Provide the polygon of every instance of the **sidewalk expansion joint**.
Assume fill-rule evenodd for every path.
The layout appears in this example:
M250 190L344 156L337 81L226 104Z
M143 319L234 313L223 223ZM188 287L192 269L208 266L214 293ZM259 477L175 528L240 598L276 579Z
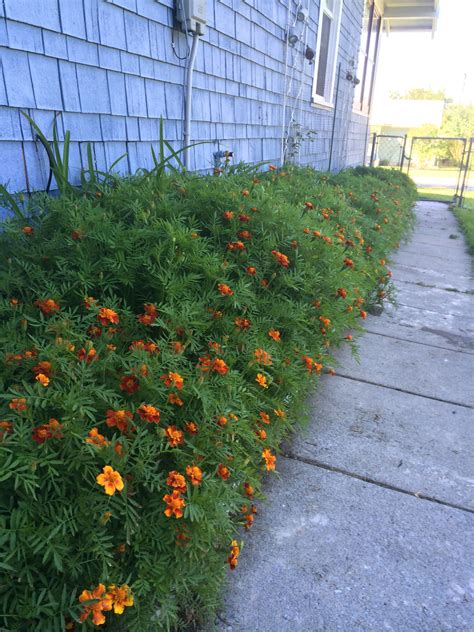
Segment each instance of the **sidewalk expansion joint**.
M420 345L428 347L452 352L459 353L466 355L474 355L474 348L472 351L464 349L455 348L442 346L414 340L408 338L404 338L371 330L366 328L365 332L370 334L401 341ZM412 327L406 328L415 331L424 331L419 329Z
M474 405L467 404L423 394L408 390L375 382L358 377L354 377L337 372L337 376L357 382L368 384L411 395L434 401L437 401L446 404L453 405L469 409L474 409Z
M441 311L430 309L423 307L412 305L398 301L397 300L397 305L410 308L411 309L415 309L419 311L442 315L443 316L447 316L455 318L465 319L474 321L474 317L458 314L454 314L448 313Z
M290 452L281 454L283 457L300 462L332 472L337 473L386 489L407 495L419 499L462 511L468 513L474 514L474 509L469 508L464 506L439 499L421 492L415 492L387 483L383 482L334 466L321 462L315 459L299 456Z
M466 295L470 296L474 295L474 290L466 289L468 290L461 290L457 288L424 283L419 281L411 281L395 278L396 284L401 283L415 286L419 288L428 289L433 289L452 293Z

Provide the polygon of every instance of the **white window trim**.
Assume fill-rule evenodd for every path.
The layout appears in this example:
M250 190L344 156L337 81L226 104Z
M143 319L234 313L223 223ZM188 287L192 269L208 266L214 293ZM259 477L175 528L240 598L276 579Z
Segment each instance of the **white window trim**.
M313 104L333 108L334 104L334 90L336 74L338 64L339 42L341 26L342 11L344 0L335 0L337 4L333 19L337 24L336 37L334 47L334 58L331 72L332 72L330 92L330 96L329 100L316 93L317 75L319 63L321 44L321 34L324 11L325 0L320 0L320 8L318 24L317 39L317 48L314 66L314 70L312 92L312 100Z

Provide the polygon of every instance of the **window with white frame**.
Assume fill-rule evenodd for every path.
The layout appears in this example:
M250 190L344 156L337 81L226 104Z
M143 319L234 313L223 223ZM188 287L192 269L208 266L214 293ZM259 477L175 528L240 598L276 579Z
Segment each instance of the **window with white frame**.
M316 53L314 82L313 83L313 100L318 103L329 105L333 103L335 77L337 62L337 56L342 8L343 0L320 0L320 9Z

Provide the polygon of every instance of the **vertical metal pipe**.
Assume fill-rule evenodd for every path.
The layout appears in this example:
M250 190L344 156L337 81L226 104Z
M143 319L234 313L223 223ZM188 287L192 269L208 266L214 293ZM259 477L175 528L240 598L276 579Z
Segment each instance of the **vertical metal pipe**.
M185 108L184 131L184 140L183 163L186 169L189 169L190 157L191 126L192 104L193 71L197 53L199 37L196 33L192 33L193 41L190 55L186 70L185 87L186 85L185 100Z
M459 198L458 197L459 188L461 183L461 178L463 171L464 164L464 160L466 155L467 143L467 138L463 139L463 151L461 161L461 165L458 173L458 177L455 195L455 199Z
M402 152L400 165L400 169L402 172L405 157L405 153L408 135L406 134L405 134L402 148Z
M459 206L462 207L463 203L465 188L466 188L467 180L468 173L470 169L470 164L472 156L473 145L474 137L470 137L469 148L467 152L467 157L466 159L464 175L462 184L459 199Z
M337 70L338 75L336 85L336 94L334 106L334 112L332 128L331 137L329 157L328 170L329 171L331 170L333 149L334 141L335 128L337 108L339 92L340 73L341 67L341 61L338 66L338 72Z
M373 133L372 148L371 150L370 165L372 167L374 162L376 145L377 139L377 133Z

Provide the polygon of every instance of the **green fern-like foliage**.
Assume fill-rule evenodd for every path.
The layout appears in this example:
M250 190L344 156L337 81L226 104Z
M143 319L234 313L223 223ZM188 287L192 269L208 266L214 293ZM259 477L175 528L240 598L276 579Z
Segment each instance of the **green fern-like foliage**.
M335 365L331 352L340 344L352 345L369 305L391 295L387 258L411 225L415 191L406 177L384 170L350 170L336 176L325 176L308 169L271 170L267 173L235 173L212 177L147 174L105 182L95 190L52 197L38 194L4 226L0 238L0 339L3 352L0 370L0 627L10 630L70 630L88 615L81 629L92 628L97 600L79 597L103 584L105 591L124 586L133 599L120 613L110 600L101 612L109 629L170 630L205 620L215 609L231 554L239 525L251 525L252 505L262 498L262 480L283 438L302 421L307 390ZM170 471L185 477L177 513L166 515ZM124 484L109 494L96 478L110 465ZM159 420L149 421L139 413L144 404L159 410ZM186 467L198 466L203 478L194 485ZM119 428L109 411L126 411L125 423Z

